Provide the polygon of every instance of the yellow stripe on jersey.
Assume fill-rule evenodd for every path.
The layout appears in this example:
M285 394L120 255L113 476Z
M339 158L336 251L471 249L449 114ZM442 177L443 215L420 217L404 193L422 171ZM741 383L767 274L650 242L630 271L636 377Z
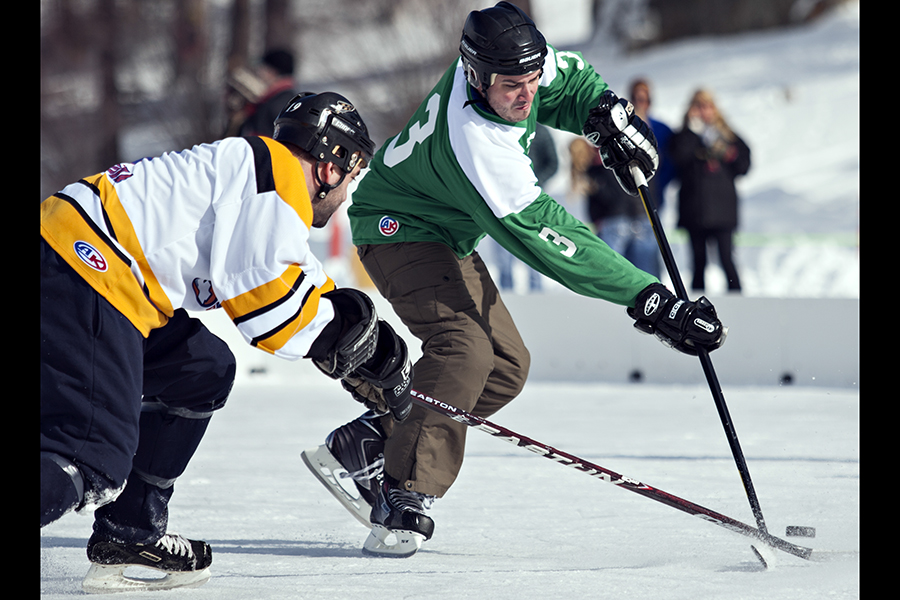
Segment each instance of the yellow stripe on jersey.
M164 326L169 318L156 309L149 301L140 283L131 270L128 259L109 243L108 238L97 230L71 202L57 196L53 196L41 202L41 235L48 243L79 275L113 306L129 319L146 338L152 329Z
M150 300L160 311L170 317L174 314L174 309L169 299L166 295L149 265L132 224L120 201L115 188L105 174L101 173L85 180L97 188L106 213L116 237L116 241L126 249L136 261L143 277Z
M251 318L260 313L264 312L281 303L294 294L304 279L305 275L298 264L293 264L288 267L281 276L267 283L246 292L234 298L223 301L222 305L231 319L238 324Z

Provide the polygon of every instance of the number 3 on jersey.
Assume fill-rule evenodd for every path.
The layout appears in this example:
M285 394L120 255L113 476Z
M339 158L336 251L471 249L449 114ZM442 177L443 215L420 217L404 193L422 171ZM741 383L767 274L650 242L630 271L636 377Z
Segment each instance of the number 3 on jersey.
M578 247L568 238L559 234L548 227L544 227L539 234L539 238L545 241L554 243L554 244L563 246L566 248L560 251L560 253L567 257L573 256Z
M408 139L404 144L397 145L400 134L394 137L386 149L383 157L384 163L387 167L393 167L410 157L417 143L423 142L433 133L435 126L434 120L438 112L440 104L440 94L435 94L428 101L425 109L427 116L423 125L417 122L411 125L408 132Z

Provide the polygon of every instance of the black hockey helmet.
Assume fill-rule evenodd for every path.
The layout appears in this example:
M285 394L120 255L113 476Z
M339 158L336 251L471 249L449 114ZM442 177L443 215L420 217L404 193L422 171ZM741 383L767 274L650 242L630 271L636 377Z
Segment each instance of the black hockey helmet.
M346 173L350 173L361 159L364 165L371 161L376 146L369 136L367 128L353 104L342 95L332 92L304 92L295 96L288 102L275 119L273 138L279 141L291 143L310 153L318 161L331 162L337 165Z
M460 49L468 83L481 92L493 83L493 74L521 75L541 70L548 51L545 39L530 17L513 4L503 1L490 8L470 13L463 28Z

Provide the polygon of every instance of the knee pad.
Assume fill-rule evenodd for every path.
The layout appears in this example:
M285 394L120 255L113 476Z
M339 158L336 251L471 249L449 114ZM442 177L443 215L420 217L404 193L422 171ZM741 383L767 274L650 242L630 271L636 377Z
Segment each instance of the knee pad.
M143 394L145 398L165 403L169 407L181 407L200 412L216 410L224 404L232 389L237 371L236 360L228 344L211 332L198 320L189 317L179 308L166 326L152 331L145 342Z
M132 471L146 482L162 489L167 489L173 485L176 478L183 473L196 450L209 424L213 411L198 411L177 407L170 407L160 402L143 402L140 420L140 438L138 448L133 460Z
M41 523L42 527L56 520L65 514L80 507L84 500L84 478L80 470L71 462L58 454L49 452L41 452L41 469L40 473L41 483Z

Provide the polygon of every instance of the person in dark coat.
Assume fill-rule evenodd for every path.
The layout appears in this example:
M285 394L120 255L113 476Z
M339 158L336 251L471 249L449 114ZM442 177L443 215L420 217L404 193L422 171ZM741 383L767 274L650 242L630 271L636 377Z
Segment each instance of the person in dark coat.
M604 167L597 152L584 139L576 138L570 146L573 166L579 169L574 176L580 179L580 185L587 201L588 216L597 235L614 250L640 269L660 278L660 252L650 223L640 198L629 195L621 187L613 171Z
M736 178L747 173L751 164L749 147L728 125L718 109L711 92L700 89L693 95L681 131L673 135L669 145L669 154L676 167L680 181L678 226L688 231L693 255L693 273L692 290L703 291L705 287L704 273L707 261L707 243L715 240L730 292L741 292L741 284L734 258L733 238L738 225L738 196L735 184Z
M586 190L589 217L599 237L618 253L624 256L637 267L657 277L661 276L661 253L641 198L630 195L623 190L612 171L603 167L597 152L592 152L592 165L585 166L583 174L589 181ZM668 125L650 116L651 97L649 80L638 78L630 86L630 98L636 115L651 126L658 143L659 167L654 177L649 181L648 188L655 207L659 209L663 206L665 189L675 177L674 166L668 156L667 146L673 132Z
M285 106L297 93L298 88L294 78L295 62L293 52L281 49L274 49L266 52L262 57L254 73L244 69L238 69L229 75L226 98L228 109L233 112L229 117L225 132L225 136L261 136L272 137L274 130L274 120Z

